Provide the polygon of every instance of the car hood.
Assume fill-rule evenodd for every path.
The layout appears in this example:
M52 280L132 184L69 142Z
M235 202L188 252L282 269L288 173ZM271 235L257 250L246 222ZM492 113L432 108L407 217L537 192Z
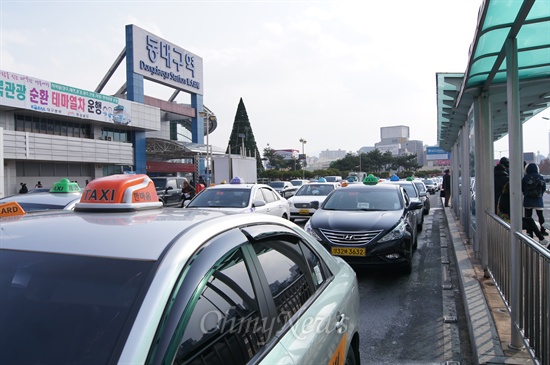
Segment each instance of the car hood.
M317 210L310 220L311 226L316 229L323 229L349 231L360 231L387 230L393 228L401 218L403 214L403 210L387 211L343 211Z

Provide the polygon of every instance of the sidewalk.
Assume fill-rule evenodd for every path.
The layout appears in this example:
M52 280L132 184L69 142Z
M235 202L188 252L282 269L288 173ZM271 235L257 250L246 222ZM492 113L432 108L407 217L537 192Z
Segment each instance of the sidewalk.
M463 301L468 323L474 358L477 364L486 364L490 365L505 364L530 365L534 364L527 352L510 349L508 345L511 341L511 319L506 307L491 278L486 279L479 259L475 257L472 246L468 241L460 222L456 218L454 212L451 208L443 208L447 220L451 241L454 248L454 256L457 268Z

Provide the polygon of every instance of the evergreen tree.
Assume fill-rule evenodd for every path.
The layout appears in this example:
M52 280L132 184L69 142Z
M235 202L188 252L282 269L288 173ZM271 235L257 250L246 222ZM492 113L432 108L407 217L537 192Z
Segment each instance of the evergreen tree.
M227 148L225 153L232 154L242 154L251 157L256 157L257 163L257 168L259 173L265 170L264 169L261 158L254 136L249 120L243 100L240 98L232 130ZM244 145L244 152L242 150Z

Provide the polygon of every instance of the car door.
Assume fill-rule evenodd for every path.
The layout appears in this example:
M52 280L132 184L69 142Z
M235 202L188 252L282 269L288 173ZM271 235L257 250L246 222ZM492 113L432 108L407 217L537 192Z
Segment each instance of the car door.
M306 242L291 236L266 235L256 227L247 227L245 232L252 237L258 237L263 234L266 238L252 244L257 259L258 271L264 283L263 287L269 289L280 327L277 333L278 343L286 349L294 364L343 364L356 325L359 302L354 293L356 289L353 269L341 270L334 275L317 254ZM278 357L270 353L262 360L262 364L279 363Z
M280 364L293 364L284 346L276 346L276 327L262 326L263 320L267 323L275 323L274 312L271 302L267 302L264 289L253 262L250 245L246 236L236 228L216 236L203 245L183 269L173 290L148 356L147 364L200 365L204 364L229 365L249 363L253 358L263 357L269 351L276 351Z
M259 188L260 189L266 203L265 209L265 213L276 216L282 217L283 211L282 200L280 196L276 191L266 187Z

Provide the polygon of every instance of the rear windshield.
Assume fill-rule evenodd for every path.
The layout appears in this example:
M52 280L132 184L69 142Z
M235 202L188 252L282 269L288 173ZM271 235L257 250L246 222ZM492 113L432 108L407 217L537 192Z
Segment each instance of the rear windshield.
M270 186L274 188L283 188L284 186L284 182L273 182L269 183L269 187Z
M152 178L152 180L154 183L156 190L163 189L166 187L166 181L168 180L161 178Z
M109 362L117 344L125 342L122 336L124 326L133 319L129 314L138 304L138 296L153 266L152 262L41 253L0 250L1 261L0 270L0 328L4 335L0 335L0 364L105 364Z

